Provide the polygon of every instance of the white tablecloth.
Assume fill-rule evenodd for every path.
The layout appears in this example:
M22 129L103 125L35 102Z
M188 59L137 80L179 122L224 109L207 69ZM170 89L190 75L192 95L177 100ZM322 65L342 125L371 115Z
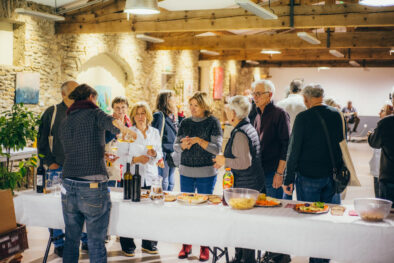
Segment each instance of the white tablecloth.
M245 211L237 211L227 207L211 205L186 206L176 202L159 205L153 204L149 200L136 203L122 200L122 194L118 192L111 192L112 206L109 233L115 235L178 243L184 243L223 247L241 247L279 252L300 256L309 256L353 262L394 262L394 217L379 223L368 223L363 221L358 217L352 217L347 214L343 216L334 216L330 214L316 215L299 214L290 208L285 208L287 201L283 200L284 204L281 208L257 208ZM56 228L64 228L61 205L60 196L37 194L31 191L17 194L14 200L17 221L28 226L36 226Z
M10 155L10 161L20 160L25 159L31 158L32 156L37 154L37 149L35 148L26 147L21 150L15 151L11 150ZM0 162L6 162L6 157L0 155Z

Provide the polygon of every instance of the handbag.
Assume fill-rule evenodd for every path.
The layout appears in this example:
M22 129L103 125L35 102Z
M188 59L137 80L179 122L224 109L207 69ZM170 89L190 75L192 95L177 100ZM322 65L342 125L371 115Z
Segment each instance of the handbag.
M343 160L341 162L338 168L337 166L336 166L332 148L331 140L328 131L326 124L324 120L318 112L315 113L318 117L323 127L323 128L328 146L331 161L333 169L332 174L336 193L342 193L346 188L350 180L350 173Z
M49 146L51 154L53 152L53 148L54 136L52 134L52 129L56 118L57 112L57 106L55 103L54 107L54 111L52 115L51 121L49 134L48 139Z
M169 167L174 168L178 166L175 163L171 153L166 153L165 158L166 161ZM161 113L163 117L162 127L161 132L161 139L162 141L164 131L165 123L165 116L163 112L161 112Z

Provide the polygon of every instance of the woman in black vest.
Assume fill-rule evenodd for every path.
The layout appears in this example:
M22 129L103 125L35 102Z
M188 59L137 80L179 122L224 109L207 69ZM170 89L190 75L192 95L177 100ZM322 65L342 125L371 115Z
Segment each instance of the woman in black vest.
M189 100L189 106L192 117L187 118L182 121L179 128L174 146L174 150L181 154L181 161L179 169L180 177L181 191L191 193L212 194L216 181L217 170L213 166L214 164L212 159L219 153L222 145L222 133L219 121L212 114L211 107L209 102L207 93L203 92L196 92ZM180 258L187 258L191 251L191 245L184 244L178 256ZM206 246L201 246L200 253L200 261L207 261L209 258L209 248Z
M260 156L260 141L256 130L250 123L248 117L251 108L251 104L248 98L244 96L234 96L229 100L229 104L225 108L226 116L230 124L234 127L229 140L225 148L224 155L217 155L215 159L215 167L219 168L224 165L232 170L234 177L234 187L239 188L247 188L257 190L261 192L265 192L264 173L261 163ZM236 248L235 259L231 262L255 262L255 250Z

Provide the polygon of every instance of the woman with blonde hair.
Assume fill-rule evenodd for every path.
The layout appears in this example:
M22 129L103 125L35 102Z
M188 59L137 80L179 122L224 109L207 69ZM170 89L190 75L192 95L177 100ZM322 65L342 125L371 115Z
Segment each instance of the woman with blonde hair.
M153 118L150 108L146 102L136 102L131 110L130 117L132 125L130 129L137 134L137 139L132 143L130 143L129 152L129 161L131 164L131 173L135 174L135 165L139 165L139 173L141 176L141 189L149 189L154 179L159 178L157 164L162 157L162 152L160 135L157 129L152 127L151 124ZM134 253L136 246L133 239L121 237L120 240L123 254L130 257L134 256ZM142 240L142 251L151 254L158 254L157 245L157 241Z
M183 120L180 125L174 145L174 150L181 154L181 161L179 169L180 177L181 191L191 193L212 194L215 187L217 170L214 167L213 159L220 151L222 143L222 133L219 120L213 116L210 102L207 93L203 92L196 92L189 100L189 107L192 116ZM191 245L184 244L179 254L178 258L186 258L191 252ZM200 261L207 261L209 258L209 248L206 246L201 246L200 253Z

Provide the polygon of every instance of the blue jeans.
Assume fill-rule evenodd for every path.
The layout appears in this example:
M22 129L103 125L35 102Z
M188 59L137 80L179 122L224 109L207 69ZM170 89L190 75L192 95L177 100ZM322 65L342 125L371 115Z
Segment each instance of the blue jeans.
M120 180L119 182L116 180L109 180L108 183L108 187L113 187L122 188Z
M187 177L182 175L180 176L181 192L190 193L195 193L197 189L197 193L204 194L212 194L216 183L217 176L206 177L202 178L197 178Z
M62 172L62 166L58 166L60 167L57 169L48 169L47 172L47 180L48 178L52 180L53 179L53 175L58 175L55 173L60 172ZM55 238L63 234L63 230L61 229L51 229L53 230L53 234L52 237ZM55 248L64 246L64 239L62 238L53 242L55 247ZM86 233L82 233L81 237L81 241L85 244L87 244L87 235Z
M163 168L158 167L158 171L159 175L163 178L162 181L162 186L164 191L172 191L174 187L175 181L174 175L175 169L174 167L169 167L167 162L165 159L164 162L165 167Z
M271 172L265 172L265 177L266 191L266 195L272 197L280 199L287 199L290 197L285 198L284 192L282 187L276 188L278 189L273 188L272 183L273 185L273 180L275 173L275 171ZM291 198L290 199L291 201Z
M331 177L319 178L310 178L302 176L299 173L296 178L296 186L297 198L299 201L316 202L320 202L340 204L340 199L339 195L335 191L334 182ZM328 259L314 258L310 258L309 261L311 263L325 263L331 261Z
M90 262L107 263L107 254L105 246L105 240L108 228L111 205L110 195L107 182L103 182L92 185L88 182L76 181L65 179L63 182L63 186L67 193L62 193L62 206L65 225L65 232L66 236L63 254L63 262L68 263L77 263L79 256L79 242L81 235L83 226L86 220L86 225L88 238L89 256Z

